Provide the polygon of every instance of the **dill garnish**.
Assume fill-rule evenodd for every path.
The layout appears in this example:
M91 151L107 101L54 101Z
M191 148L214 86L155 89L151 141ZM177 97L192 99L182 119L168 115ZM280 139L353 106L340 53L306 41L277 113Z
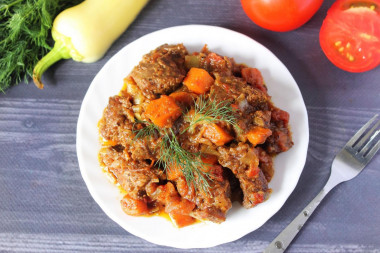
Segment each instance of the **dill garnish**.
M4 92L8 88L12 85L17 84L22 81L27 82L32 75L33 69L38 60L50 50L53 40L50 35L50 31L54 18L63 10L82 2L82 0L0 0L0 91Z
M205 163L201 159L201 153L193 153L186 150L181 146L177 138L172 129L170 129L170 134L166 133L163 138L161 144L160 158L156 163L163 168L166 172L172 168L174 168L179 165L185 178L188 186L194 185L193 186L195 190L200 189L205 192L209 192L210 185L209 184L208 179L210 179L210 175L205 171Z
M145 121L136 120L136 121L133 126L132 131L132 132L136 134L134 138L135 139L143 139L150 136L154 135L154 134L159 132L160 128L152 123ZM141 124L145 124L145 127L142 128L137 130L135 129L135 125L140 123Z
M200 189L205 192L209 192L210 185L209 182L212 178L209 173L205 172L205 168L206 164L201 160L201 153L192 153L183 148L179 142L172 128L166 129L161 129L152 123L144 121L139 121L137 120L135 124L140 123L146 125L142 128L137 130L133 128L133 132L137 135L133 138L138 139L142 139L151 136L156 133L161 133L162 135L159 157L156 164L167 172L172 168L180 167L185 178L188 186L193 185L195 189ZM230 101L226 101L218 102L213 99L207 99L202 94L194 103L194 112L190 115L186 115L185 120L189 121L189 126L180 132L179 135L183 134L194 126L199 123L205 123L224 122L231 125L236 129L240 129L237 125L235 114Z
M180 167L188 186L193 185L195 190L198 189L208 192L210 187L208 180L210 177L208 173L204 171L206 164L201 161L201 153L192 153L183 148L179 142L173 130L171 128L168 130L162 130L163 134L160 145L160 151L158 160L156 161L156 165L162 168L167 173L171 168ZM142 121L138 121L135 123L142 123L146 126L138 130L132 130L136 134L134 139L143 139L152 135L160 131L160 129L152 123Z
M202 122L207 123L223 122L227 123L231 125L237 129L240 129L237 125L236 118L234 114L234 110L231 106L232 101L222 101L218 102L210 97L209 99L202 95L195 101L194 113L191 115L187 115L186 120L190 121L189 122L189 126L180 133L183 133L190 129L197 124Z

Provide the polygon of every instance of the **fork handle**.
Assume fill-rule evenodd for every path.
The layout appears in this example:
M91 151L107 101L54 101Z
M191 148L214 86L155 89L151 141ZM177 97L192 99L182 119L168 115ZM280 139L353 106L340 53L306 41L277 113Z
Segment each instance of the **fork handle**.
M296 236L306 222L328 192L328 190L322 189L322 191L307 205L289 225L276 237L264 251L264 253L277 253L284 252L291 242Z

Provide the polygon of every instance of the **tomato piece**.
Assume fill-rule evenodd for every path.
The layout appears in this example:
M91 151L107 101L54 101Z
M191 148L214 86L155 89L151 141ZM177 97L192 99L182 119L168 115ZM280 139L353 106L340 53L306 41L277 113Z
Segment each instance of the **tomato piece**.
M342 69L351 72L362 72L370 70L374 68L380 64L380 0L338 0L330 8L321 28L319 36L321 47L326 56L333 64Z
M322 4L323 0L240 0L244 11L251 20L258 25L266 29L279 32L284 32L293 30L298 28L307 22L318 10Z
M261 171L259 167L256 166L252 166L252 164L246 172L246 175L250 178L254 179L258 177L260 172Z

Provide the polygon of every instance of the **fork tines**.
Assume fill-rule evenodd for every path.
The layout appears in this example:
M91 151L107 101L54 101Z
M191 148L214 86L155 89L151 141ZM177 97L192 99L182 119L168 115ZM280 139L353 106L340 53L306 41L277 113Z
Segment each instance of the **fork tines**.
M365 158L370 160L380 148L380 121L377 114L367 122L349 141L345 146L355 151L356 155L359 155Z

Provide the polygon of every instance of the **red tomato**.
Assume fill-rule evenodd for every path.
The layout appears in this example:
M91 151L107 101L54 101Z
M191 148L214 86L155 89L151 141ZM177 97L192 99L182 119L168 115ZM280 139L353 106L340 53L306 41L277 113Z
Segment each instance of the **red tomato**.
M338 0L331 6L323 23L319 35L321 48L329 60L338 67L349 72L362 72L370 70L374 68L380 64L380 0Z
M323 0L241 0L241 2L243 9L250 19L258 25L269 30L281 32L289 31L298 28L304 24L315 14L322 4Z

